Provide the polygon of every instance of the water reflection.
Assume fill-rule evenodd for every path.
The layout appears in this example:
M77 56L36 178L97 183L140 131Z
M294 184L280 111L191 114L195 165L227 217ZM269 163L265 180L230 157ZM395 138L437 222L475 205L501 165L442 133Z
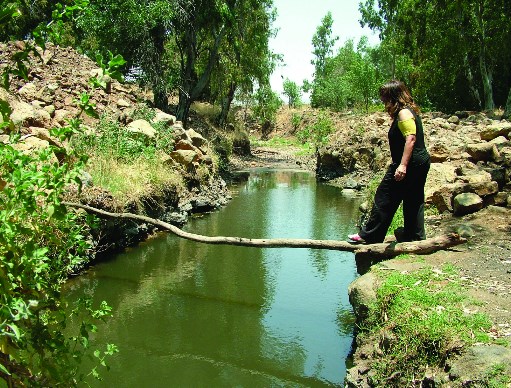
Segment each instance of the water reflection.
M96 301L107 300L114 310L115 316L99 329L95 342L117 344L121 352L110 362L112 370L104 374L105 382L91 384L98 386L147 387L187 386L229 387L234 386L324 386L341 385L345 374L345 359L349 352L352 341L350 322L351 309L347 297L347 286L357 275L352 253L284 248L272 249L203 245L163 234L103 264L98 265L85 276L79 277L69 284L69 299L85 294L92 295ZM352 230L358 201L343 197L337 188L316 184L313 177L303 172L279 171L253 171L248 181L235 188L238 194L227 207L213 214L192 220L187 226L187 230L206 235L227 235L257 238L287 237L325 239L340 239Z

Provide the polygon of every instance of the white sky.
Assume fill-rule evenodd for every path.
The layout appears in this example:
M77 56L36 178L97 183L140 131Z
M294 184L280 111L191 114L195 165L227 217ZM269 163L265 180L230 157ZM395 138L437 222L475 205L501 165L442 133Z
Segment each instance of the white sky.
M302 85L304 79L312 80L314 68L311 62L313 58L312 38L325 15L330 11L333 17L332 36L340 37L334 48L334 55L347 39L353 38L356 44L363 35L368 36L370 45L376 45L379 41L378 36L367 27L363 28L359 24L360 15L358 8L360 0L274 0L274 5L279 13L273 27L278 29L277 37L270 41L270 48L275 52L283 55L284 66L277 68L271 77L270 81L273 90L279 93L283 90L282 84L286 77L295 82L298 86ZM304 101L308 99L305 95Z

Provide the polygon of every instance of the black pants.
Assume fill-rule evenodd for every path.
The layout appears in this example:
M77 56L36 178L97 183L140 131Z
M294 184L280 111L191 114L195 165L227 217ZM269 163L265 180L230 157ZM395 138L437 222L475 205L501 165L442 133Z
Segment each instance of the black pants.
M367 222L362 228L359 234L367 243L376 243L383 242L395 213L403 201L404 231L402 239L404 241L422 240L426 238L424 223L424 189L427 176L430 166L430 161L418 166L408 166L405 178L401 181L396 181L394 177L398 164L392 163L386 172L375 194L374 204Z

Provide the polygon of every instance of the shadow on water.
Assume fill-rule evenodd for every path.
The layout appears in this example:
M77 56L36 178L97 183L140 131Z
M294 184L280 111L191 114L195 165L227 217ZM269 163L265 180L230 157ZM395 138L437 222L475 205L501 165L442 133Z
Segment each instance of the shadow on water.
M93 341L97 344L115 343L121 351L110 360L111 371L103 373L104 382L90 382L94 386L150 387L183 386L229 387L234 386L298 386L317 387L342 385L346 371L346 360L352 347L354 320L346 289L358 274L352 253L335 251L282 248L265 249L201 244L181 239L169 234L161 234L153 239L90 269L86 275L75 278L68 283L67 298L73 300L84 295L92 296L96 304L105 299L113 308L114 316L100 327ZM354 230L359 200L343 196L338 188L316 184L314 177L304 171L251 171L248 180L233 187L234 198L229 205L217 212L190 220L185 229L199 234L266 238L342 239Z

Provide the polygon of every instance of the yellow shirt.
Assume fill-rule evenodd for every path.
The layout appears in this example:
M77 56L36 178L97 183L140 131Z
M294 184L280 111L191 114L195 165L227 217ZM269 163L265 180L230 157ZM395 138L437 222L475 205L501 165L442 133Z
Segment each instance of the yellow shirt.
M403 135L405 137L409 135L416 135L416 125L415 120L414 118L410 118L402 121L398 121L398 127L401 132Z

